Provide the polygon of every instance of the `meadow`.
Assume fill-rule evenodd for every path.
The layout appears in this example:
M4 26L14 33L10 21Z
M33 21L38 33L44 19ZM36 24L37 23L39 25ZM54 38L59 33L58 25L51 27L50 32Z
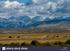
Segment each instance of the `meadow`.
M62 42L67 42L65 41L70 40L70 33L38 33L24 34L16 34L18 33L14 34L8 34L10 33L6 34L0 34L0 44L6 44L17 43L21 44L25 42L25 43L30 44L33 40L34 42L34 40L39 42L40 44L47 43L45 42L49 43Z

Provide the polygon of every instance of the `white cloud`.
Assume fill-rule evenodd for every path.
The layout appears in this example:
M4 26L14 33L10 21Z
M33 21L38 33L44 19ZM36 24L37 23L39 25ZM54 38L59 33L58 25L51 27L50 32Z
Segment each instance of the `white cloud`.
M66 2L66 0L53 0L51 1L51 0L49 1L49 0L33 0L33 4L30 4L30 5L26 5L24 3L20 3L19 2L15 0L15 1L4 1L3 4L0 5L0 11L4 11L2 13L0 13L0 17L4 17L7 18L9 16L10 17L10 16L24 16L24 15L30 16L32 18L36 16L40 16L45 18L45 17L49 17L52 18L58 15L65 15L66 13L61 13L62 11L56 12L57 10L60 10L60 9L66 9L67 7L70 8L68 5L66 5L66 3L68 4L68 3L70 3L69 0L67 0L68 2ZM69 11L70 9L68 9ZM66 6L66 8L65 7ZM2 9L2 10L1 10ZM60 13L60 14L59 14ZM51 17L50 16L51 16Z
M18 3L20 2L14 1L7 1L4 3L4 7L7 8L20 8L22 4Z
M50 0L32 0L34 4L44 4L46 1L46 3Z

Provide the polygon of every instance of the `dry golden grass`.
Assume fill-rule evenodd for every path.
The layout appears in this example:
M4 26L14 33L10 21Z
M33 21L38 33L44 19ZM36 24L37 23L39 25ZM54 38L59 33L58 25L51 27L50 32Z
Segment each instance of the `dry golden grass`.
M65 41L70 39L70 33L40 33L42 34L38 33L34 33L30 34L0 34L0 43L7 44L14 42L15 43L21 43L26 42L27 43L31 43L32 40L36 40L40 42L40 43L49 42L59 42L57 41L65 42Z

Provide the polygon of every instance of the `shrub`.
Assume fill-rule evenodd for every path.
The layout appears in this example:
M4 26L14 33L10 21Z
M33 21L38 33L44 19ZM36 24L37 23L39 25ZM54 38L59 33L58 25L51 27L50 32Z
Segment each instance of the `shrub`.
M9 36L9 38L12 38L12 36Z
M20 38L20 36L17 36L17 38Z
M65 44L69 44L70 46L70 40L67 40L65 43Z
M9 44L9 46L20 46L20 44L18 43L13 43Z
M31 45L35 46L39 46L40 44L38 41L34 40L31 42Z
M20 44L22 45L20 46L26 46L28 45L24 42Z
M3 46L9 46L9 44L3 44Z
M1 44L0 42L0 46L3 46L2 42Z
M44 43L44 46L50 46L52 45L48 42Z
M55 42L54 45L59 45L60 46L64 44L63 42Z

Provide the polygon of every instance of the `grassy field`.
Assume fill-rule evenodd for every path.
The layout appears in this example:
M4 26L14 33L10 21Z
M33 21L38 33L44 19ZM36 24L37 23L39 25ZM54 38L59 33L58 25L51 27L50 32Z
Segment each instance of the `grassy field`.
M15 43L23 43L23 42L27 43L31 43L33 39L34 40L35 40L41 43L50 42L56 42L60 41L61 42L65 42L65 41L70 39L70 33L40 33L42 34L38 33L40 34L34 33L30 34L0 34L0 43L5 44L9 44L14 42Z

